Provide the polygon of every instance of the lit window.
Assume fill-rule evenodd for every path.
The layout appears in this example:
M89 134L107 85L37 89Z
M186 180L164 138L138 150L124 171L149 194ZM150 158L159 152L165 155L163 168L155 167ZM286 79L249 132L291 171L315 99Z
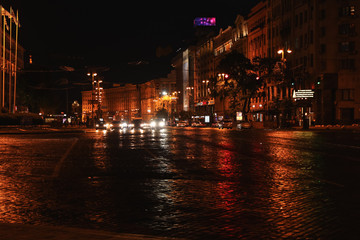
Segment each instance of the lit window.
M350 15L353 16L355 15L355 6L350 6Z

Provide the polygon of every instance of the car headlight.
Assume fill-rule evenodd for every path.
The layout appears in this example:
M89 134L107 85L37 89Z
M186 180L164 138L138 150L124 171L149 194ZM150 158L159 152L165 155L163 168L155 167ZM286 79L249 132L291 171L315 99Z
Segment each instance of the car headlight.
M156 127L156 122L154 121L153 120L150 124L151 127Z
M128 127L127 123L123 123L122 122L121 127L125 128Z
M165 123L166 122L163 121L159 122L159 126L162 127L166 126L165 125Z
M99 124L96 124L96 127L99 127Z

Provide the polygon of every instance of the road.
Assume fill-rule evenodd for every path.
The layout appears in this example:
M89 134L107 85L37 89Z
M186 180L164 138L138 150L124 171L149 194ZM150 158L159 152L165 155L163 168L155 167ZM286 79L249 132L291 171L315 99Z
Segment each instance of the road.
M360 133L349 131L314 131L224 130L205 128L168 128L163 130L152 131L104 132L31 134L19 135L0 135L0 222L72 227L90 229L99 229L114 232L144 234L192 239L261 239L266 238L355 239L360 233L359 224L360 204Z

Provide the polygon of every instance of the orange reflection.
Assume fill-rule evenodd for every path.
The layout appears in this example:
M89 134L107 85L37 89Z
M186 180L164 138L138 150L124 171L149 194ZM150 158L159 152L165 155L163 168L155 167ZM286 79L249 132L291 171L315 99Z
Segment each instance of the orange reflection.
M314 135L310 132L282 131L268 132L268 148L271 158L268 162L269 172L269 204L272 215L277 216L278 220L273 222L278 232L284 233L294 231L288 227L295 226L299 228L311 223L314 228L317 223L312 221L313 217L312 209L318 209L320 203L312 200L317 197L315 192L310 190L313 183L313 179L309 178L308 171L312 166L316 165L315 158L306 150L298 147L299 143L304 144L310 144ZM287 237L294 237L297 235L290 235Z

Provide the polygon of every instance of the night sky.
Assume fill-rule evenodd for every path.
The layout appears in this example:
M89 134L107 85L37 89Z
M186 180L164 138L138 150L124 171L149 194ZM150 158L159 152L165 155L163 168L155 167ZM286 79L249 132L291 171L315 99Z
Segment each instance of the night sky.
M114 73L108 81L134 82L166 74L169 70L169 61L179 47L185 47L193 37L194 28L193 21L196 16L209 16L217 18L217 27L225 28L233 23L237 14L246 14L257 1L255 0L243 1L209 2L204 1L202 5L196 2L196 6L191 5L192 1L173 1L166 3L155 3L155 1L80 1L68 0L56 1L52 0L20 1L1 1L8 10L10 5L19 10L21 25L20 42L26 49L28 54L32 54L34 62L40 64L69 65L77 68L83 66L105 66L110 67L109 71ZM135 65L137 66L127 64L141 60L149 64ZM135 74L142 67L146 75Z

